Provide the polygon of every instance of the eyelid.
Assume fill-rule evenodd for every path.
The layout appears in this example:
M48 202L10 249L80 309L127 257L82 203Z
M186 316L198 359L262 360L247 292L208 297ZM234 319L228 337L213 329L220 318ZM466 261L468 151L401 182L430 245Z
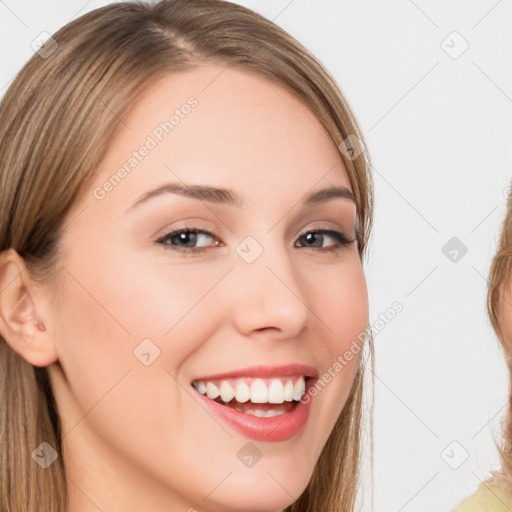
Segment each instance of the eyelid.
M357 239L357 233L354 227L353 233L349 234L349 232L340 226L335 225L330 227L325 227L325 225L317 225L313 224L315 225L309 227L300 233L297 237L299 237L312 231L329 232L329 231L342 233L345 236L350 239ZM334 223L330 222L331 226Z

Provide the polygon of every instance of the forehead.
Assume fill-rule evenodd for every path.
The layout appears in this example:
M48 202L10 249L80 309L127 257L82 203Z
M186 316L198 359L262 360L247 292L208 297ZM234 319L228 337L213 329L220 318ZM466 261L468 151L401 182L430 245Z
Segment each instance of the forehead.
M321 123L307 106L281 86L251 72L208 64L183 72L165 76L148 86L129 113L98 170L93 186L103 186L114 174L122 174L120 180L114 179L112 198L129 199L149 188L167 181L181 181L185 184L203 182L213 185L238 187L242 195L264 198L275 189L301 195L316 186L343 185L349 188L349 181L337 148Z

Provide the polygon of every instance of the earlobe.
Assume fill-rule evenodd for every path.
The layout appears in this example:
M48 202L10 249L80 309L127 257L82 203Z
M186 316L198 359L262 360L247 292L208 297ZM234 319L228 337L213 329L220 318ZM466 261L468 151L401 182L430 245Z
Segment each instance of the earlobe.
M36 315L36 287L23 260L16 251L10 249L0 254L0 333L10 347L21 355L26 361L35 366L48 366L57 360L56 349L46 330L45 323Z

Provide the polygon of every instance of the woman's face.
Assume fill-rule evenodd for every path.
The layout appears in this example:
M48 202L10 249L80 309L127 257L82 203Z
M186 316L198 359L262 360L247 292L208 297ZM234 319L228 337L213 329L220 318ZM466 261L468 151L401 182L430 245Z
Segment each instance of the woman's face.
M368 323L366 285L355 237L356 208L347 174L337 148L314 115L286 90L248 72L208 65L190 71L166 77L151 85L126 119L88 189L73 206L62 238L60 271L49 289L51 308L41 318L58 351L58 362L48 367L62 419L64 454L70 478L71 510L137 510L271 511L284 507L298 497L308 483L315 464L347 399L359 361L359 353L343 365L336 364ZM302 378L310 386L325 373L331 378L308 404L297 404ZM315 196L319 191L333 187L338 191Z

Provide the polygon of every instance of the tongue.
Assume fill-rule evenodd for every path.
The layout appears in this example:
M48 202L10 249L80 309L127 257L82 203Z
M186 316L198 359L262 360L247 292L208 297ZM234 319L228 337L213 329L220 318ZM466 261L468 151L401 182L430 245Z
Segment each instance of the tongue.
M294 401L290 402L286 402L286 401L281 404L277 404L265 403L256 404L249 401L242 403L239 402L234 399L227 403L222 401L220 397L216 400L223 405L234 409L238 412L245 413L256 410L264 412L271 411L269 410L279 413L284 413L289 412L294 409L297 402Z

